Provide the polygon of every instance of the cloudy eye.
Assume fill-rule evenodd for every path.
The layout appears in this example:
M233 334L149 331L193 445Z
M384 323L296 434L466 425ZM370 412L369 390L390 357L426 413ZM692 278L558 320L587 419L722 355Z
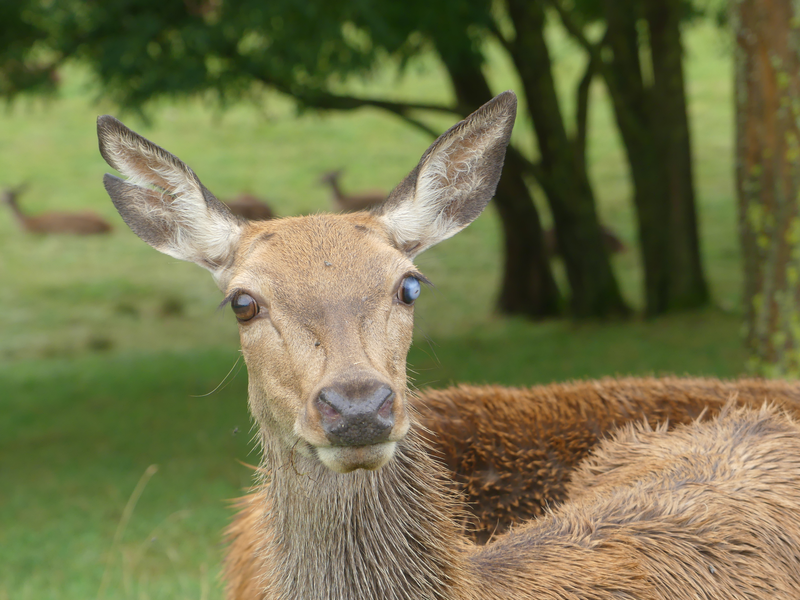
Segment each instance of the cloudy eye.
M231 307L239 322L245 322L250 320L258 314L259 310L259 306L253 297L245 293L239 293L231 300Z
M398 291L398 299L405 304L410 305L419 297L421 289L420 282L415 276L406 276L403 280Z

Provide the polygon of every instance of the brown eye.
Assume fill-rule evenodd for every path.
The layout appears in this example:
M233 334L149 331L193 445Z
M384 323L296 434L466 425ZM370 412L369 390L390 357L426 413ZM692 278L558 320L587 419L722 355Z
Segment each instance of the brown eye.
M235 314L237 319L241 322L249 321L257 315L259 311L259 306L253 297L245 293L241 293L234 297L231 303L232 310Z

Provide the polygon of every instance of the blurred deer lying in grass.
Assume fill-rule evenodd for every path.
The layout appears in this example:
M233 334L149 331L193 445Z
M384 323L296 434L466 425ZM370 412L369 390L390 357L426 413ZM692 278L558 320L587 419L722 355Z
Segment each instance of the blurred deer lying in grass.
M65 234L88 235L109 233L112 229L111 224L94 212L88 211L71 212L61 211L48 211L35 216L29 216L23 213L18 203L18 196L27 188L27 183L13 188L5 188L0 195L0 202L8 205L18 222L25 231L38 234Z
M226 207L235 215L240 216L246 219L255 221L260 220L269 220L276 216L266 201L262 200L251 194L243 193L230 200L225 201Z
M800 585L800 426L774 409L723 408L716 418L667 429L627 425L612 439L602 441L574 473L563 505L479 547L462 533L467 510L446 468L432 457L433 450L408 397L405 362L412 335L413 306L425 279L411 261L417 254L460 231L480 214L495 191L515 116L516 98L506 91L442 135L383 204L368 212L247 222L233 216L180 160L107 116L97 121L101 153L128 181L106 175L105 186L124 220L144 241L170 256L196 262L211 272L239 322L242 350L249 373L249 402L263 448L261 510L249 527L255 541L244 558L257 561L258 573L241 580L235 553L227 563L228 598L303 599L410 599L667 598L795 597ZM484 413L498 434L517 424L512 414ZM458 437L460 423L450 423Z
M320 178L320 183L330 186L332 194L331 198L335 211L349 212L369 209L380 204L385 200L387 196L385 192L377 190L371 190L362 192L355 194L345 194L340 187L339 180L343 170L336 170L324 174Z

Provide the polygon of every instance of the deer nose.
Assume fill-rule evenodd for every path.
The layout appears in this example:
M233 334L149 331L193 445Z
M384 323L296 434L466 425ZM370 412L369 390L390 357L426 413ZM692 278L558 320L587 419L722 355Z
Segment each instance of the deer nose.
M333 444L339 446L362 446L375 444L387 441L394 424L393 406L395 394L390 387L375 380L354 386L342 385L333 385L322 389L314 402L321 418L321 424L327 438Z

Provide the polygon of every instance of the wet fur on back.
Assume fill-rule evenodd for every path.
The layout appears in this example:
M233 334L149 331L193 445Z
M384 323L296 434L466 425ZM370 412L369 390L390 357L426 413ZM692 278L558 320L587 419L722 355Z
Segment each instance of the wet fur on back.
M506 588L506 598L643 598L682 600L692 598L796 598L800 587L800 512L800 430L795 420L770 409L741 409L730 406L713 420L680 427L668 432L666 426L655 430L646 425L628 425L612 439L603 441L577 472L572 488L576 496L543 517L512 531L477 552L482 565L499 564L510 572L496 584ZM512 572L530 574L534 588L541 590L540 595L521 590L518 576ZM623 475L616 471L620 464L632 466Z
M646 415L649 425L688 423L704 412L708 417L717 413L732 395L739 405L759 406L768 399L796 415L800 414L800 384L746 379L734 381L696 378L608 378L603 380L518 388L460 386L443 390L427 390L415 403L423 435L433 455L444 462L448 470L441 474L450 488L463 492L469 514L456 515L466 533L479 544L534 516L542 515L545 507L576 493L569 483L577 466L613 427L640 420ZM237 501L240 512L227 531L231 543L225 567L229 598L252 599L264 597L259 583L265 570L259 547L265 510L264 488Z
M623 424L644 419L653 427L663 422L673 426L692 421L704 413L706 417L714 416L730 398L742 406L759 407L768 400L800 417L800 384L795 382L743 379L726 381L712 378L635 378L631 377L559 383L521 388L464 385L440 390L427 390L417 404L422 424L431 431L430 443L436 454L446 465L458 487L465 493L467 504L475 519L472 538L483 544L493 535L504 532L512 525L542 514L546 505L565 500L573 471L601 439Z

